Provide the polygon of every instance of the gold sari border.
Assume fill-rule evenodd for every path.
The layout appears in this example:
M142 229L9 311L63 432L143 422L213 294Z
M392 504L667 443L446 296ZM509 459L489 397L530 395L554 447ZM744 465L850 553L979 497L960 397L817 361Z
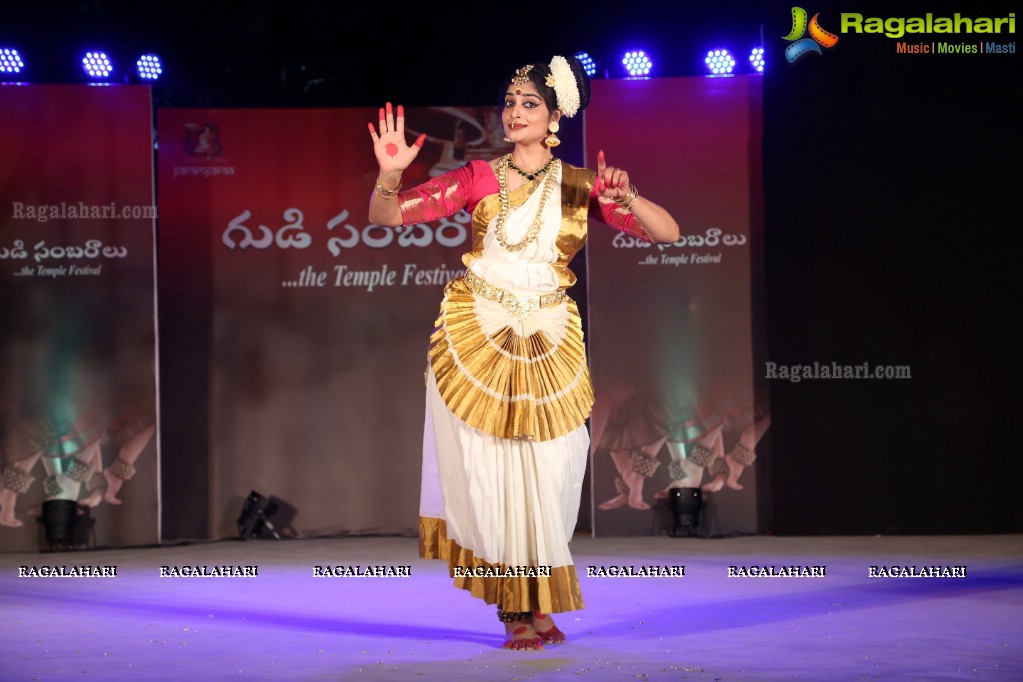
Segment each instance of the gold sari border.
M541 611L545 613L560 613L583 609L584 605L575 566L535 567L537 571L526 571L530 576L494 577L480 577L483 573L489 575L508 573L507 567L487 562L474 556L473 551L462 547L455 541L447 537L446 520L427 517L419 517L419 554L421 558L447 560L451 575L461 574L454 578L454 586L467 591L473 596L507 611Z

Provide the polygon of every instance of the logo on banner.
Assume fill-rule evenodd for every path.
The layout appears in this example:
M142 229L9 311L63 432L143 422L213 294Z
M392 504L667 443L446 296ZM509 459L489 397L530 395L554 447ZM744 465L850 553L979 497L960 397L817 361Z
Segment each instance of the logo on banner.
M790 64L794 64L808 54L815 53L819 55L823 54L821 48L831 48L838 44L838 36L824 29L818 21L819 13L813 15L811 19L807 21L808 14L805 9L798 7L792 7L792 27L790 33L782 38L792 43L785 50L786 59Z
M203 124L186 124L182 141L187 154L191 156L205 156L208 160L223 153L220 141L219 125L215 124L205 123Z
M219 125L212 123L186 123L184 127L182 142L183 149L189 157L198 157L189 160L190 166L174 166L173 171L173 177L186 176L195 176L207 178L215 176L232 176L236 173L234 166L226 165L229 161L223 157L223 150L220 139ZM206 165L204 161L213 163Z

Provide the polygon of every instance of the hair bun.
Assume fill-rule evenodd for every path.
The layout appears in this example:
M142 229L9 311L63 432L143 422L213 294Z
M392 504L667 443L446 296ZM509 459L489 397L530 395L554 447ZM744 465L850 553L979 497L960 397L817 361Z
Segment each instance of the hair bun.
M579 111L583 110L588 106L591 97L590 84L590 80L581 61L577 58L572 56L566 58L576 79L580 100Z

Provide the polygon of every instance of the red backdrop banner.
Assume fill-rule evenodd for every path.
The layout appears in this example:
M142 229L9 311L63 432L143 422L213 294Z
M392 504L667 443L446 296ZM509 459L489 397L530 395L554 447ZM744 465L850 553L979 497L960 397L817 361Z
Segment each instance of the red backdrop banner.
M762 256L750 247L759 243L761 192L760 182L761 80L757 77L593 81L593 102L587 111L585 144L589 158L603 148L609 163L626 169L642 194L663 205L680 223L682 238L675 244L654 246L605 230L592 229L588 246L589 348L597 399L592 420L593 528L596 535L647 534L675 525L668 504L670 487L699 488L705 504L697 531L709 534L756 531L756 444L769 423L766 404L755 389L753 320L751 302L753 264Z
M153 174L152 114L149 89L142 86L0 85L0 308L0 442L3 476L0 486L0 550L71 547L144 545L159 542L158 460L156 430L154 239L155 217ZM57 535L40 537L34 518L43 514ZM62 520L75 519L66 534L60 530Z
M210 270L209 463L210 537L230 537L243 500L251 489L275 498L291 512L284 529L302 535L366 532L414 532L417 523L425 386L426 352L445 282L464 269L460 256L470 248L469 217L465 212L440 222L395 229L368 224L367 209L377 170L366 122L376 120L375 109L292 110L161 110L158 127L162 268L178 278L193 276L204 281L203 267ZM426 144L402 180L406 188L475 158L491 159L505 151L497 108L409 108L407 134L427 133ZM181 309L170 297L178 295L171 284L164 284L165 304Z

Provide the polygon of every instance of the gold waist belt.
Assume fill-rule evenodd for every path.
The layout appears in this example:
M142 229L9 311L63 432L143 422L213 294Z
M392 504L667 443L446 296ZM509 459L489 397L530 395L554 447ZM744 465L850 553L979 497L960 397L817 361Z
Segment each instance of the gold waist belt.
M508 290L493 286L483 281L468 269L462 278L468 289L474 293L488 300L496 302L504 306L514 317L524 317L541 309L559 304L566 299L566 290L558 290L554 292L528 297L517 296Z

